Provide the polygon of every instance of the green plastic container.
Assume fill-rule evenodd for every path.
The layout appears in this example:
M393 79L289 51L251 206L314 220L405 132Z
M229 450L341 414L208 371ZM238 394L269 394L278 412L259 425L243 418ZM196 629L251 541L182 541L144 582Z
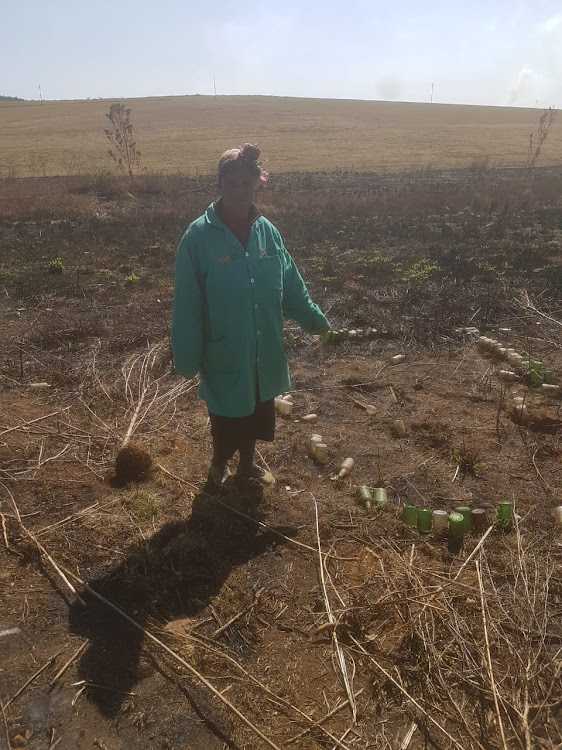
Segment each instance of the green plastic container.
M534 369L530 369L527 374L527 377L529 385L534 386L540 385L543 381L543 379L539 372Z
M550 370L545 370L543 374L543 379L544 383L549 384L553 383L552 382L552 371Z
M460 513L464 519L464 533L468 533L472 531L473 526L472 517L472 513L471 509L467 506L460 506L455 509L455 513Z
M372 506L372 501L373 499L370 491L367 486L364 485L357 488L356 495L357 501L367 509L370 509Z
M485 531L487 524L487 514L485 509L481 508L477 508L472 511L473 530L475 534L481 534Z
M533 370L539 374L540 374L542 369L543 363L539 361L536 360L532 362L532 370Z
M512 528L513 520L513 503L509 501L505 501L499 503L497 507L497 518L498 524L501 528L506 529Z
M460 513L454 512L449 515L449 537L453 539L462 539L464 535L464 529L465 523L464 516Z
M387 503L387 492L386 488L379 487L374 489L374 500L377 505L381 506L385 506Z
M402 515L402 519L405 524L413 527L417 526L418 509L415 506L407 505L403 507Z
M432 524L432 509L419 508L417 514L417 528L420 534L428 534L431 532Z

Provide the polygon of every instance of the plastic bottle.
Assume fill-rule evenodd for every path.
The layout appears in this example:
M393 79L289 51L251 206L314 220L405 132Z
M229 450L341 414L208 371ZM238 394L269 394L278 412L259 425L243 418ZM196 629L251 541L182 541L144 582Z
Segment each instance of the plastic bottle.
M508 382L514 382L520 378L515 372L508 370L499 370L499 377L501 381Z
M554 515L555 521L556 521L559 528L562 529L562 506L556 506L554 510Z
M507 531L511 529L513 522L513 503L509 501L499 502L497 509L497 522L499 527Z
M391 365L397 365L405 361L406 357L404 354L400 354L392 357L389 359Z
M280 399L277 403L277 407L280 414L284 416L291 416L293 409L293 405L292 401L289 401L284 399Z
M431 532L432 522L432 510L424 508L419 508L417 515L417 528L420 534L428 534Z
M448 547L449 553L456 554L461 550L463 541L464 531L464 517L459 513L454 512L449 515L449 526Z
M318 418L316 414L312 413L311 414L305 415L302 419L302 421L310 423L316 422Z
M316 452L316 445L319 444L323 443L323 439L321 435L317 434L313 434L310 439L310 444L309 449L311 454L314 456Z
M338 474L338 478L342 479L349 475L353 470L355 466L355 461L352 457L347 457L342 463Z
M368 487L364 485L358 487L356 491L356 495L358 502L362 505L367 509L370 509L372 506L372 501L373 499L370 491Z
M517 423L523 426L528 425L530 418L530 414L528 408L525 404L517 404L515 407L515 411Z
M402 519L405 524L413 527L417 526L417 519L418 511L416 507L411 505L403 506L402 513Z
M325 464L328 460L329 456L328 455L328 447L325 443L319 442L321 443L316 443L315 449L314 456L319 463Z
M432 516L433 529L433 533L437 536L443 536L447 533L449 520L449 515L447 511L441 510L434 510Z
M487 522L487 514L485 509L481 508L477 508L472 510L473 532L476 534L482 534L486 528Z
M376 504L381 507L387 504L387 489L382 487L378 487L374 489L374 499Z
M455 509L455 513L460 513L464 519L464 533L467 533L471 531L473 526L472 519L472 513L471 509L467 506L460 506Z

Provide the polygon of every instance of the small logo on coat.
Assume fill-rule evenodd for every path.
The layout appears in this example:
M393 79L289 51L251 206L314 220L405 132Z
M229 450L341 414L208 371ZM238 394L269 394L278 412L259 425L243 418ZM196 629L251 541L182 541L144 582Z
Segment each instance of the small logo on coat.
M220 258L220 263L223 264L230 262L231 258L231 256L224 256Z

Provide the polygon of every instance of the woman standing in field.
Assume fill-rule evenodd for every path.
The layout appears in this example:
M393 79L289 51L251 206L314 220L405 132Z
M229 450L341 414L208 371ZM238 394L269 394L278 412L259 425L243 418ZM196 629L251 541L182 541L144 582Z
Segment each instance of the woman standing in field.
M242 149L232 149L224 153L218 164L219 199L208 207L205 214L190 224L179 245L176 261L172 335L175 370L188 380L200 372L200 397L206 401L211 422L213 454L205 491L218 492L228 472L227 463L238 450L239 462L234 480L240 490L274 482L273 477L254 463L255 440L273 441L275 425L274 397L286 391L290 385L287 361L283 347L283 316L293 318L308 333L320 333L330 329L328 320L310 298L306 286L277 229L255 209L254 200L258 184L269 179L258 163L259 149L247 143Z

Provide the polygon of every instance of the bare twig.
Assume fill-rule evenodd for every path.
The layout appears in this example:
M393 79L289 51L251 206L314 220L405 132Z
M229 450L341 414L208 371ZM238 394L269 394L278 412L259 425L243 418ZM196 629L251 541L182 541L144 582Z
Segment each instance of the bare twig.
M539 450L540 450L541 446L539 446L534 452L532 458L532 462L539 478L545 489L552 495L552 489L546 481L539 470L535 460L535 457Z
M44 547L28 529L23 523L21 516L14 497L10 490L4 483L0 482L9 495L11 499L18 523L23 532L35 545L40 553L51 565L62 581L70 590L84 607L85 603L80 596L73 585L68 579L65 574Z
M236 614L232 617L223 625L216 630L213 634L213 638L215 638L227 629L247 613L252 611L259 599L264 590L263 586L256 593L254 597L252 604L247 607Z
M11 742L9 734L9 729L6 715L5 710L5 706L0 698L0 709L2 714L4 727L5 728L6 746L7 750L12 750Z
M66 644L54 655L38 670L33 674L15 694L5 705L5 708L8 708L26 689L31 683L47 669L50 667L57 658L68 646L68 644Z
M64 408L49 414L15 426L7 428L0 432L0 436L5 435L14 431L23 430L29 426L36 423L57 415L71 407L66 407Z
M4 514L0 514L0 518L2 529L3 538L5 546L5 547L8 551L10 549L7 535L6 522Z
M490 651L487 624L485 610L485 599L481 573L478 561L476 559L475 564L478 578L480 593L481 609L484 633L489 676L498 722L504 750L508 750L498 700L498 696L494 678L493 669Z
M336 659L339 667L340 673L348 698L350 706L352 710L353 722L356 722L357 711L351 682L349 678L345 656L339 642L337 634L337 628L332 629L332 640L336 654ZM317 500L313 497L315 508L316 532L318 548L319 562L319 573L320 583L322 588L327 615L330 623L335 623L336 619L333 614L326 588L326 583L324 573L324 561L321 546L319 528Z
M88 645L89 641L85 641L73 654L70 658L61 668L57 673L50 683L48 687L49 692L53 688L56 683L63 675L72 664L80 655Z

